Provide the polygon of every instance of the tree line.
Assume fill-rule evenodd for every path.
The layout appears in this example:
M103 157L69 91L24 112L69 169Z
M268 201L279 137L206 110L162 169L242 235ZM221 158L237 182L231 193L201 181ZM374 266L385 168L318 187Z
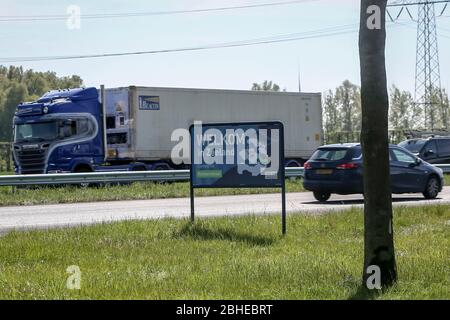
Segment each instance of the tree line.
M333 90L326 91L323 95L323 126L325 143L351 142L359 141L360 137L362 113L361 112L361 90L360 86L353 84L348 80L344 80L342 84ZM389 123L390 139L392 143L397 143L401 140L405 139L404 132L411 130L420 130L424 123L424 115L422 107L415 104L413 94L407 91L400 89L394 85L389 90L389 98L390 102L388 119ZM428 121L433 121L432 127L437 130L448 130L450 110L449 97L445 89L440 92L434 89L432 99L438 107L429 110ZM263 83L254 83L250 89L260 91L280 91L280 86L274 82L265 80ZM430 122L426 124L430 128ZM438 103L442 100L442 104Z
M36 100L46 92L50 90L79 87L83 85L83 80L77 75L58 77L55 72L48 71L44 72L37 72L30 69L25 71L22 67L8 66L10 67L0 66L0 141L12 141L12 119L17 105L22 102ZM323 128L326 142L358 141L361 128L361 88L345 79L342 84L333 90L326 91L323 96ZM392 85L389 91L390 104L389 115L389 127L391 131L398 131L419 129L424 117L421 107L415 104L413 95L409 92ZM450 107L448 94L443 89L442 96L443 104L430 115L436 129L449 128ZM279 85L267 80L260 84L256 83L252 84L252 90L275 91L281 91ZM432 98L439 102L441 95L436 90Z
M0 65L0 141L12 141L12 121L17 105L26 101L35 101L46 92L50 90L68 88L80 87L83 83L82 79L77 75L58 77L55 72L48 71L46 72L36 72L31 69L25 70L21 67L11 66L7 67Z
M361 88L346 79L341 85L334 90L326 91L323 97L323 127L325 136L332 142L338 142L339 136L345 139L345 134L349 134L351 138L359 140L358 136L361 129ZM415 104L413 94L407 91L400 89L394 85L389 88L389 110L388 121L391 134L398 133L407 130L421 130L424 124L424 114L422 106ZM433 122L433 128L440 130L449 129L449 123L450 107L448 93L444 90L441 92L435 90L432 98L438 107L429 110L429 115ZM390 138L403 138L395 136ZM442 100L442 104L437 103Z

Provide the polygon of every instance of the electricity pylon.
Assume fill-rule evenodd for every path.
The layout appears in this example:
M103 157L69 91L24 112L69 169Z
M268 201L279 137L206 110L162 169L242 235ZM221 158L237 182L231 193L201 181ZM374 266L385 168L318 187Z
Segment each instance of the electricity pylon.
M418 126L421 129L434 131L436 129L449 129L449 121L447 111L443 106L443 100L441 87L439 58L438 43L436 27L436 21L435 4L439 3L444 5L442 10L439 15L444 13L450 0L409 0L411 1L404 0L402 1L394 1L388 4L388 7L402 7L396 18L397 19L405 10L413 21L417 22L416 66L415 77L415 104L419 107L422 113L421 122ZM417 6L417 19L416 21L408 8L412 6ZM391 18L393 17L388 13Z

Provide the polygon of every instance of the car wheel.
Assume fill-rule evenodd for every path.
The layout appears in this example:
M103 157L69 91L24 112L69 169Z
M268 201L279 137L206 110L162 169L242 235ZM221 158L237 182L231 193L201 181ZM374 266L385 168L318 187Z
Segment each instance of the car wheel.
M426 185L426 188L423 194L426 199L432 199L436 198L439 192L440 184L437 178L433 176L431 177L430 177Z
M322 192L314 191L313 193L316 200L318 200L320 202L325 202L330 198L331 194L332 193L326 192Z

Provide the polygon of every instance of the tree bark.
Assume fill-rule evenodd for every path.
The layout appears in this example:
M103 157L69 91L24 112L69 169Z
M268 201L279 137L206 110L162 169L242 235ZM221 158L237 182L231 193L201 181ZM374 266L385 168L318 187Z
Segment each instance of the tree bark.
M385 53L386 31L385 24L387 0L361 0L361 6L359 44L361 84L362 121L361 138L364 167L364 258L363 285L367 285L367 280L371 275L368 271L368 266L376 266L380 267L381 286L385 287L395 283L397 276L393 238L392 213L392 202L390 182L388 124L388 114L389 106L385 62ZM377 16L376 6L378 7L379 25L373 24Z

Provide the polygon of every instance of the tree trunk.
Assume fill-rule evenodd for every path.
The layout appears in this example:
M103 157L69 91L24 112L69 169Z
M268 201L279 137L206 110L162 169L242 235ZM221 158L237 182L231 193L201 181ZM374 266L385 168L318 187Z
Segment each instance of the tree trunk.
M385 45L386 39L385 16L387 0L361 0L361 7L359 45L361 80L362 126L361 133L364 167L364 259L363 284L367 286L367 281L372 274L368 269L372 270L369 266L379 267L380 273L381 286L385 287L395 283L397 276L393 238L392 213L392 202L390 180L388 130L388 114L389 106L385 62Z

